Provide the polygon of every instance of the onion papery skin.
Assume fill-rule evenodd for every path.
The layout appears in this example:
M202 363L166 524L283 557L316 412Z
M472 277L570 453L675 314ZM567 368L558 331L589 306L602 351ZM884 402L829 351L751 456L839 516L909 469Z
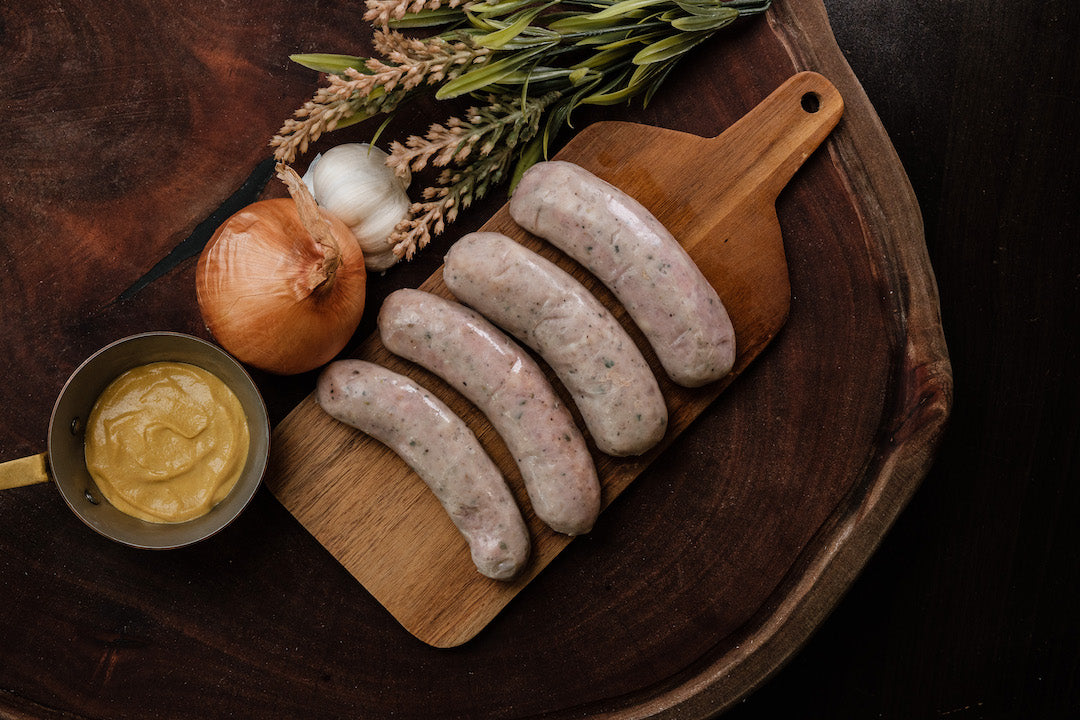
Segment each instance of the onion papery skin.
M366 296L366 270L362 251L349 228L341 220L322 210L321 215L329 223L339 248L341 264L328 276L324 264L333 250L316 242L301 221L294 201L288 197L258 201L234 214L217 229L200 256L196 271L197 301L206 326L217 341L241 362L274 374L289 375L313 370L332 360L349 342L362 318Z

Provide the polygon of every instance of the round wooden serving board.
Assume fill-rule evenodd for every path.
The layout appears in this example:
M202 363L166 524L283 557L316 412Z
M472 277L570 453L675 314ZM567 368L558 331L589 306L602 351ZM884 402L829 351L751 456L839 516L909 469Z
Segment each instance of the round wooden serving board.
M648 108L617 109L576 119L578 129L596 120L620 120L706 138L717 137L798 71L815 70L835 85L844 101L843 118L775 201L790 283L788 320L756 358L607 506L593 532L570 543L465 644L441 649L416 639L265 488L236 524L203 544L175 552L147 553L110 543L81 526L49 485L20 488L0 493L0 715L19 717L226 717L567 718L710 717L751 691L801 646L850 585L927 470L952 402L951 375L918 206L889 140L832 38L821 0L777 0L768 14L708 43L681 65ZM296 3L129 3L123 14L86 1L55 5L31 0L2 10L1 136L9 152L0 174L5 197L0 219L0 283L9 378L0 390L0 462L42 451L49 405L73 367L102 344L141 330L177 330L206 337L194 299L194 259L183 260L134 294L124 294L236 190L267 155L266 140L315 87L315 76L285 61L290 52L368 53L370 39L356 2ZM502 195L478 204L414 262L371 279L370 310L347 355L361 352L382 297L397 287L419 285L436 271L452 239L487 222L506 199ZM307 401L315 375L281 378L254 374L277 425ZM446 110L428 103L395 120L386 137L398 138L445 118ZM334 133L314 149L366 137L370 124Z

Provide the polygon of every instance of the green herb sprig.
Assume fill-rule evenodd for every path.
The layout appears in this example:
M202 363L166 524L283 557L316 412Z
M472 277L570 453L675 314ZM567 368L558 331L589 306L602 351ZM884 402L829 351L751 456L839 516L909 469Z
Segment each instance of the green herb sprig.
M505 181L512 187L528 167L545 157L556 135L570 124L572 111L583 105L615 105L639 97L647 104L681 57L738 18L764 13L772 0L466 0L366 0L364 19L373 24L375 57L323 54L293 55L291 60L327 75L327 84L293 115L271 141L277 160L291 163L325 132L390 113L423 92L442 100L469 95L478 103L463 115L431 126L426 133L391 145L388 163L402 177L431 165L441 169L434 186L426 188L390 238L396 254L409 259L456 219L459 211Z

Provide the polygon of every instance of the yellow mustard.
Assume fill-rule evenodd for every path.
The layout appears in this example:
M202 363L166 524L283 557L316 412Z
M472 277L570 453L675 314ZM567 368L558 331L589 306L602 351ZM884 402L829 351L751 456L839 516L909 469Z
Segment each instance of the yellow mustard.
M163 523L183 522L204 514L229 494L242 472L248 452L249 433L244 411L235 394L215 375L197 366L176 362L155 362L128 370L111 383L96 401L88 420L85 439L85 457L88 470L105 498L121 511L145 521Z

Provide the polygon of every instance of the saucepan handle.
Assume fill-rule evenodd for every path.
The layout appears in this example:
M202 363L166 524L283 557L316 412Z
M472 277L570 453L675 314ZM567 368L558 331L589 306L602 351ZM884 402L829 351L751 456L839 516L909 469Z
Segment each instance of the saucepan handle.
M45 452L35 455L0 463L0 490L46 482L50 479L47 470L47 462Z

